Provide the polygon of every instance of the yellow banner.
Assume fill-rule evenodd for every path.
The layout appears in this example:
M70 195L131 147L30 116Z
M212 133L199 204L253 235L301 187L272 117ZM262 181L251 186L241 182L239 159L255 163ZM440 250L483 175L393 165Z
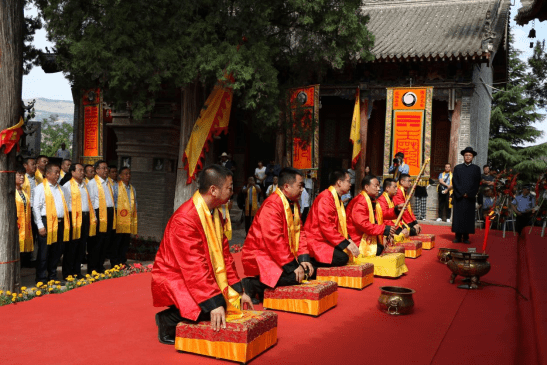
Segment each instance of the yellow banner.
M355 166L359 158L361 151L361 142L360 131L361 127L360 106L360 92L359 87L356 91L356 95L350 135L350 140L353 144L352 159L352 164L351 162L352 169L355 169Z

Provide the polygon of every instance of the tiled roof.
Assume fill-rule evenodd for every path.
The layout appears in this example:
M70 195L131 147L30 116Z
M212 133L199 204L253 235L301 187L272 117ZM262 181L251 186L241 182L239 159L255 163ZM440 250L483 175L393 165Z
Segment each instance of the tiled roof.
M547 19L546 10L547 6L546 4L546 0L521 0L522 7L518 9L518 13L515 17L516 23L519 25L524 25L535 18L541 21L545 21Z
M441 59L457 57L485 57L489 51L495 52L505 36L509 14L510 0L410 0L406 1L388 0L379 0L375 1L364 1L362 11L371 17L367 27L375 36L375 44L372 51L377 60L414 58L415 59ZM491 16L491 21L487 20L487 13L489 9ZM489 37L491 45L488 49Z

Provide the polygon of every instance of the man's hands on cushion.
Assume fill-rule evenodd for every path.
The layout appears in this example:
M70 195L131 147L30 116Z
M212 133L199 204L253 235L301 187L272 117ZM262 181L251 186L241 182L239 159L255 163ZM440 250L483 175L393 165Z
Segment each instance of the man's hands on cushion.
M211 320L211 327L212 325L214 331L218 331L222 328L225 329L226 327L226 319L225 308L222 306L220 306L210 312Z
M252 301L250 297L245 293L243 293L241 297L241 310L247 310L245 309L252 310L254 309Z
M306 275L307 273L308 277L312 276L314 272L314 268L310 262L301 262L300 265L302 266L305 273Z
M422 226L421 228L420 224L416 224L414 227L418 235L419 234L420 234L422 230Z
M304 278L305 273L303 268L300 264L294 271L296 277L296 281L299 283L301 283Z
M354 257L358 257L359 255L359 249L357 245L351 240L349 239L350 244L347 247L347 248Z

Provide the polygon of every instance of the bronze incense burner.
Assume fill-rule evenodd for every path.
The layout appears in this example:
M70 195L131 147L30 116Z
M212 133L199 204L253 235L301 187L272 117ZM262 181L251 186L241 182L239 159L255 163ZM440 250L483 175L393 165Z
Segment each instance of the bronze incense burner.
M459 252L459 250L457 249L450 248L440 247L437 255L440 262L446 264L451 260L451 253L454 252Z
M412 296L415 292L414 290L408 288L391 286L385 286L378 288L381 290L381 294L378 300L378 308L383 312L393 315L399 315L408 314L413 312L414 302Z
M479 278L489 272L491 267L488 261L489 255L480 253L460 252L451 252L451 260L448 261L447 265L452 272L450 283L453 284L457 275L467 278L464 281L470 280L470 284L461 285L457 288L468 289L478 289Z

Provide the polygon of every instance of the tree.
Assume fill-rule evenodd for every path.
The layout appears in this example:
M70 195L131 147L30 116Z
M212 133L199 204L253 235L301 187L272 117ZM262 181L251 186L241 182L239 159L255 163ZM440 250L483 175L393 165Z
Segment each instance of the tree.
M15 125L21 116L22 77L23 73L23 56L24 0L3 0L0 5L0 131ZM6 155L4 147L0 147L0 186L0 236L0 290L16 291L20 285L19 246L17 228L15 200L15 177L12 172L15 168L15 160L16 148L12 149L10 153Z
M544 119L545 115L540 113L536 106L546 108L546 91L541 88L546 86L546 51L537 43L534 54L528 61L529 66L518 58L521 52L515 49L512 38L510 38L509 47L509 80L504 88L493 93L493 102L490 125L489 155L488 160L492 167L502 169L507 169L511 168L520 173L520 179L527 182L534 181L538 175L546 170L546 160L541 158L546 156L546 143L528 147L523 147L523 143L531 143L544 134L532 125Z
M54 156L57 151L60 147L62 143L65 143L68 151L72 154L73 125L58 120L58 115L52 114L48 119L44 118L41 124L41 154L48 156Z

